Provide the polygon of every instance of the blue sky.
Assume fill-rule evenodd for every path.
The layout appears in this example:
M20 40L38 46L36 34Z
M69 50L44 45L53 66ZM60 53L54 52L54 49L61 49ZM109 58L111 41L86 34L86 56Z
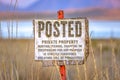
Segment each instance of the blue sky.
M16 20L16 17L22 19L22 20L18 22L18 28L19 26L18 35L20 37L31 37L33 36L32 29L32 20L38 18L40 19L45 18L53 18L57 19L57 11L62 9L63 11L64 9L65 17L66 18L75 18L79 16L80 17L87 17L89 20L89 30L90 34L92 31L92 37L95 38L107 38L111 37L111 35L117 38L120 38L119 33L120 35L120 4L120 0L28 0L0 0L0 18L2 29L2 35L7 37L7 20L4 20L10 18L10 22L12 18ZM16 22L15 20L14 22L14 37L16 32L15 30L16 24L15 26Z
M23 11L21 10L25 11L23 10L28 11L45 11L47 10L52 11L50 10L54 11L53 10L55 11L61 9L69 9L78 8L76 9L84 8L93 7L97 7L112 8L120 8L120 4L119 6L120 1L118 0L28 0L30 1L26 0L0 0L1 7L0 10L6 10L8 6L9 8L11 7L11 9L13 9L12 7L16 6L14 5L17 4L17 7L16 5L18 12L19 10ZM11 3L11 6L10 5Z

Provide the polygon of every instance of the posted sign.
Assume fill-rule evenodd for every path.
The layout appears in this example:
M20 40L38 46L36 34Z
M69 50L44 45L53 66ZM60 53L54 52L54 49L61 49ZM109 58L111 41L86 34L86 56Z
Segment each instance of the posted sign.
M86 18L76 18L74 19L69 19L47 20L43 20L37 19L39 20L34 20L34 24L35 42L35 60L39 60L46 61L50 60L51 61L57 60L58 61L69 61L66 63L70 64L71 60L72 62L77 61L83 61L85 58L86 56L84 55L88 53L87 49L88 51L88 22Z

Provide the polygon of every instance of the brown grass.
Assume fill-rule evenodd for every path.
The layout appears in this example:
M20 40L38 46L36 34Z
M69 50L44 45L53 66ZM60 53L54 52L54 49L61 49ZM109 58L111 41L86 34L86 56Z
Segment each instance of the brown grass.
M59 67L60 66L48 67L42 67L42 66L41 62L36 62L34 59L34 40L26 39L10 39L12 40L6 39L0 39L0 80L60 80ZM115 40L109 39L104 40L100 39L102 40L90 40L90 53L88 58L84 65L66 65L67 80L120 80L120 62L119 64L120 58L120 40L114 39Z

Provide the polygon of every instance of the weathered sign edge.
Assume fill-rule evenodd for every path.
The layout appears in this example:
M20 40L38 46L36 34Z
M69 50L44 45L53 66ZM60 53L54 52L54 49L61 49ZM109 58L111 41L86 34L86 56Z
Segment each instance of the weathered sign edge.
M75 61L75 64L72 64L72 65L75 65L78 64L78 65L81 65L84 64L86 62L89 55L89 22L88 19L86 17L78 17L78 18L64 18L63 20L65 20L65 19L85 19L85 30L86 30L86 33L85 33L85 52L84 52L85 56L84 56L84 60L83 61L81 61L80 62L78 61L77 62ZM41 62L44 63L44 62L52 62L53 65L50 65L50 66L55 66L57 62L57 65L63 65L64 64L64 65L67 65L66 63L68 63L65 61L64 60L49 60L49 61L45 60L45 61L42 60L35 60L36 62ZM33 20L33 33L34 33L34 42L35 42L35 21L36 19ZM46 19L39 19L39 20L46 20ZM51 20L57 20L57 19L51 19ZM35 47L35 44L34 44L34 47ZM43 66L46 66L43 64ZM68 64L68 65L71 65L71 64ZM48 19L47 19L48 20ZM34 48L35 49L35 48ZM35 51L35 50L34 51ZM34 52L35 53L35 52ZM34 55L35 55L35 54ZM73 60L74 61L74 60ZM49 66L49 65L48 65Z

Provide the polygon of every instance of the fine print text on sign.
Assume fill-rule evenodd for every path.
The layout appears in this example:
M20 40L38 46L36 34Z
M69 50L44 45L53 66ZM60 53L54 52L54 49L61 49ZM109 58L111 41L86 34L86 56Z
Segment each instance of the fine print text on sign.
M53 20L43 20L37 19L39 20L34 20L33 25L34 23L35 40L35 60L39 60L43 61L43 64L48 65L54 65L54 62L55 64L57 60L57 64L60 65L65 63L66 64L82 64L84 61L86 57L86 54L88 54L88 34L88 20L85 18L74 18L76 19L71 19Z

